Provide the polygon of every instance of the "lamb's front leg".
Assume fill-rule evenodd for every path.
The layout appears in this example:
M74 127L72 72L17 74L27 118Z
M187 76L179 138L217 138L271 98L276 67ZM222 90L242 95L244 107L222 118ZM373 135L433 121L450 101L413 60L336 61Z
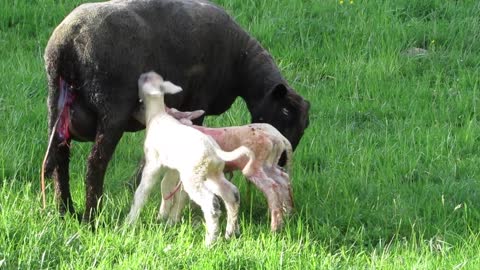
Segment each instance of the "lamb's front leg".
M147 162L142 173L142 178L139 185L135 191L134 200L130 211L126 219L126 223L130 225L134 223L138 218L141 210L145 204L153 188L158 180L161 169L153 164Z
M165 220L169 223L176 223L180 220L181 212L185 205L187 198L187 194L181 190L181 184L179 176L178 171L174 170L169 170L165 175L161 183L162 200L159 212L157 216L157 220Z
M173 205L170 212L169 219L170 220L175 222L176 223L180 221L182 214L183 210L188 202L189 200L188 194L180 187L180 189L175 194L173 199L174 201Z

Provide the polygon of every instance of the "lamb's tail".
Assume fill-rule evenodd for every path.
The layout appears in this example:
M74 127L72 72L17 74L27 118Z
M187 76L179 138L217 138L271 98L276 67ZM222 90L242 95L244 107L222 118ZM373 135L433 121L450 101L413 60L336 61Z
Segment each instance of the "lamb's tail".
M285 169L288 174L290 174L293 160L293 151L292 146L288 139L287 140L284 136L282 139L284 145L284 149L286 153L286 158Z
M280 152L276 156L277 160L273 160L275 164L279 164L279 162L284 152L285 152L286 156L285 157L285 163L283 167L285 171L289 174L290 174L293 160L293 149L291 144L289 140L282 134L279 131L272 127L273 128L268 131L270 134L272 141L274 141L274 147L279 147L276 149Z
M253 172L252 165L255 158L255 157L254 153L247 147L245 146L241 146L230 152L228 152L224 151L217 147L215 149L216 154L223 160L228 162L236 160L244 156L248 157L249 160L245 166L242 170L243 175L249 175Z

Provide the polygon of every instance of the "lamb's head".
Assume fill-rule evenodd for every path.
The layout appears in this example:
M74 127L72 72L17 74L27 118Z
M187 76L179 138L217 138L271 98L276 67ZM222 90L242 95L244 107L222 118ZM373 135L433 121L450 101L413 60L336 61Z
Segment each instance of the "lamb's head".
M162 95L167 94L175 94L183 90L182 88L168 81L164 81L162 76L153 71L145 73L141 74L141 75L138 81L139 91L139 97L142 101L146 96Z

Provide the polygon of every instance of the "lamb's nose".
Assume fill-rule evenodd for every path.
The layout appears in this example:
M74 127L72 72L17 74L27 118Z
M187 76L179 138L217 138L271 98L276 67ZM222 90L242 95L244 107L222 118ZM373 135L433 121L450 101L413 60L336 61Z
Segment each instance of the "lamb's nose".
M141 83L145 83L148 79L148 78L147 74L142 74L139 79L139 80Z

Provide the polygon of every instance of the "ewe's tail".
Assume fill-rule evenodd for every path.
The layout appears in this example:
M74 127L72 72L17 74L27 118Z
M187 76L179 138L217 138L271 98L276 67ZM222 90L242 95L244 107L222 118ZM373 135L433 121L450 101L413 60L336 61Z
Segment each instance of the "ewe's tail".
M223 160L228 162L236 160L244 156L248 157L250 159L242 170L243 175L250 175L253 171L252 166L253 160L254 162L255 157L254 153L247 147L243 146L241 146L230 152L226 152L216 147L215 150L216 154Z

